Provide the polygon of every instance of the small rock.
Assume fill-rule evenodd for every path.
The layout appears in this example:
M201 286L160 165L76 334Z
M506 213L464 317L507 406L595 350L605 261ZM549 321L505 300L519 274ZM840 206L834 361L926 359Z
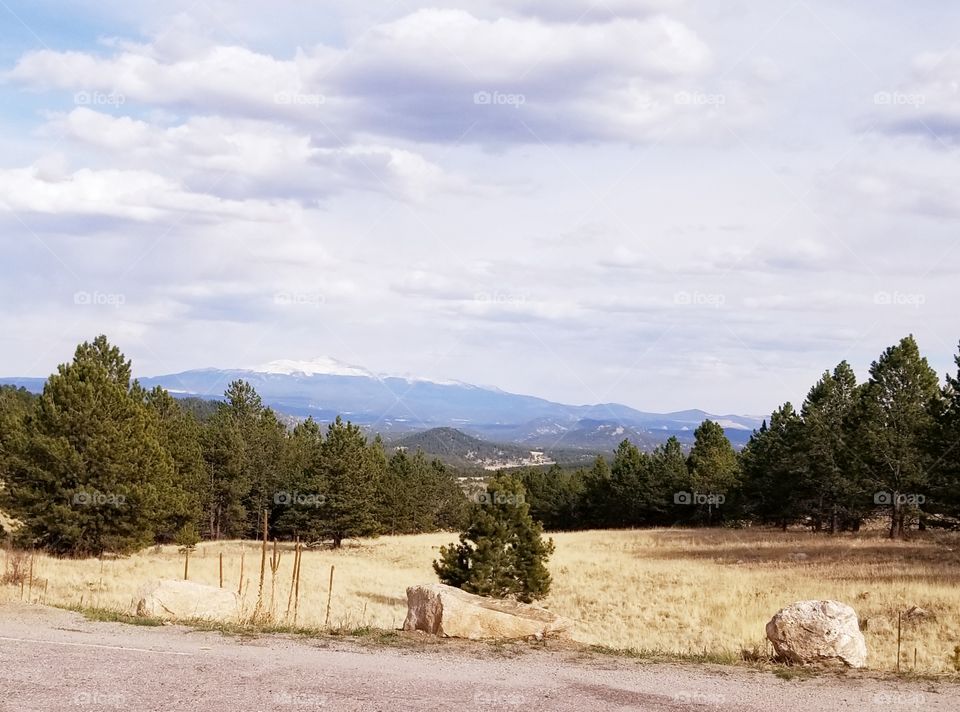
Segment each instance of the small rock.
M935 618L934 614L927 610L917 606L911 606L903 615L903 619L913 621L928 620L934 620Z
M864 618L861 622L861 631L868 631L873 633L892 632L894 626L886 618L879 616L873 616L868 618Z

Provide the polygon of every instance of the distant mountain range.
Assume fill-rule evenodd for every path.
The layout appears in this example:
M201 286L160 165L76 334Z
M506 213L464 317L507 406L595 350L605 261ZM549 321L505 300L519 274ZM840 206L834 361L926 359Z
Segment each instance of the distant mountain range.
M508 458L529 456L530 451L584 450L595 452L610 452L624 439L629 439L643 449L651 449L673 435L686 444L692 443L694 429L707 418L719 423L736 446L742 446L762 420L751 416L710 414L697 409L664 414L643 412L618 403L574 406L460 382L380 375L329 358L306 362L283 360L250 369L201 369L139 379L144 387L162 386L175 396L219 399L230 382L241 378L251 383L267 405L284 414L327 422L339 414L396 442L412 432L438 428L453 428L470 437L519 446ZM0 378L0 383L22 386L37 393L42 390L45 378Z

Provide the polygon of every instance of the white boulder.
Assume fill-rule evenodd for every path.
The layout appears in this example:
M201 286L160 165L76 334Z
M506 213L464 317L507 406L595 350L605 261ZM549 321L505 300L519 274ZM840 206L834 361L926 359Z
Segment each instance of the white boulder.
M854 609L843 603L829 600L815 601L797 602L777 612L766 626L766 634L781 659L793 663L841 662L849 667L860 668L866 665L867 652L864 638L860 630L858 618Z
M239 595L234 591L184 580L159 580L147 584L141 588L132 604L133 614L142 617L151 617L175 620L203 619L218 620L236 620L240 613Z
M539 606L511 601L478 596L444 584L425 584L407 588L408 612L403 628L408 631L420 630L433 635L479 640L488 639L540 638L563 634L572 627L572 621L561 617Z

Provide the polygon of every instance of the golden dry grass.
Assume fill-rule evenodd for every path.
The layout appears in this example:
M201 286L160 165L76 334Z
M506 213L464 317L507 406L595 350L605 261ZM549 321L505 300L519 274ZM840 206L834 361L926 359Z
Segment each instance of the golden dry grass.
M870 667L883 670L895 669L897 612L918 605L936 618L903 624L904 670L912 669L915 648L919 673L956 673L951 657L960 641L960 538L953 535L925 536L909 542L888 542L879 534L836 537L757 530L646 530L642 531L599 531L555 534L556 552L550 564L555 583L545 606L576 621L575 637L584 643L670 654L739 658L743 649L767 652L763 626L776 610L797 600L831 598L851 604L865 623ZM331 564L336 566L330 617L330 628L400 628L405 617L405 586L435 580L431 567L439 546L455 539L451 533L381 538L347 545L339 551L311 550L303 555L298 625L322 628L327 604L327 586ZM37 555L32 600L122 610L128 607L138 587L151 579L183 577L183 557L174 546L115 560L60 560ZM252 611L256 598L260 553L256 542L202 543L190 558L190 580L218 585L218 553L225 554L225 586L237 589L241 551L245 552L244 609ZM293 556L290 545L284 545L276 585L275 620L284 620ZM20 598L18 586L0 587L0 599ZM270 576L268 567L265 589L269 606Z

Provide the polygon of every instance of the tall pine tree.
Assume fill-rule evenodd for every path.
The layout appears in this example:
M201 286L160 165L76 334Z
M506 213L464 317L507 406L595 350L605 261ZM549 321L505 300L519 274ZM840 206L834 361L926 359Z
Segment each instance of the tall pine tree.
M888 506L890 518L889 536L893 538L904 534L906 516L911 505L928 492L930 459L928 443L934 435L934 413L940 394L937 375L921 355L913 336L908 336L887 350L870 367L870 379L864 387L857 414L858 426L858 456L865 464L868 478L876 489L876 503Z
M22 523L17 535L21 544L39 547L55 553L80 556L133 551L151 543L177 508L174 461L164 448L158 420L144 403L139 390L131 382L131 364L103 335L78 347L71 363L61 365L49 379L8 466L1 508Z

